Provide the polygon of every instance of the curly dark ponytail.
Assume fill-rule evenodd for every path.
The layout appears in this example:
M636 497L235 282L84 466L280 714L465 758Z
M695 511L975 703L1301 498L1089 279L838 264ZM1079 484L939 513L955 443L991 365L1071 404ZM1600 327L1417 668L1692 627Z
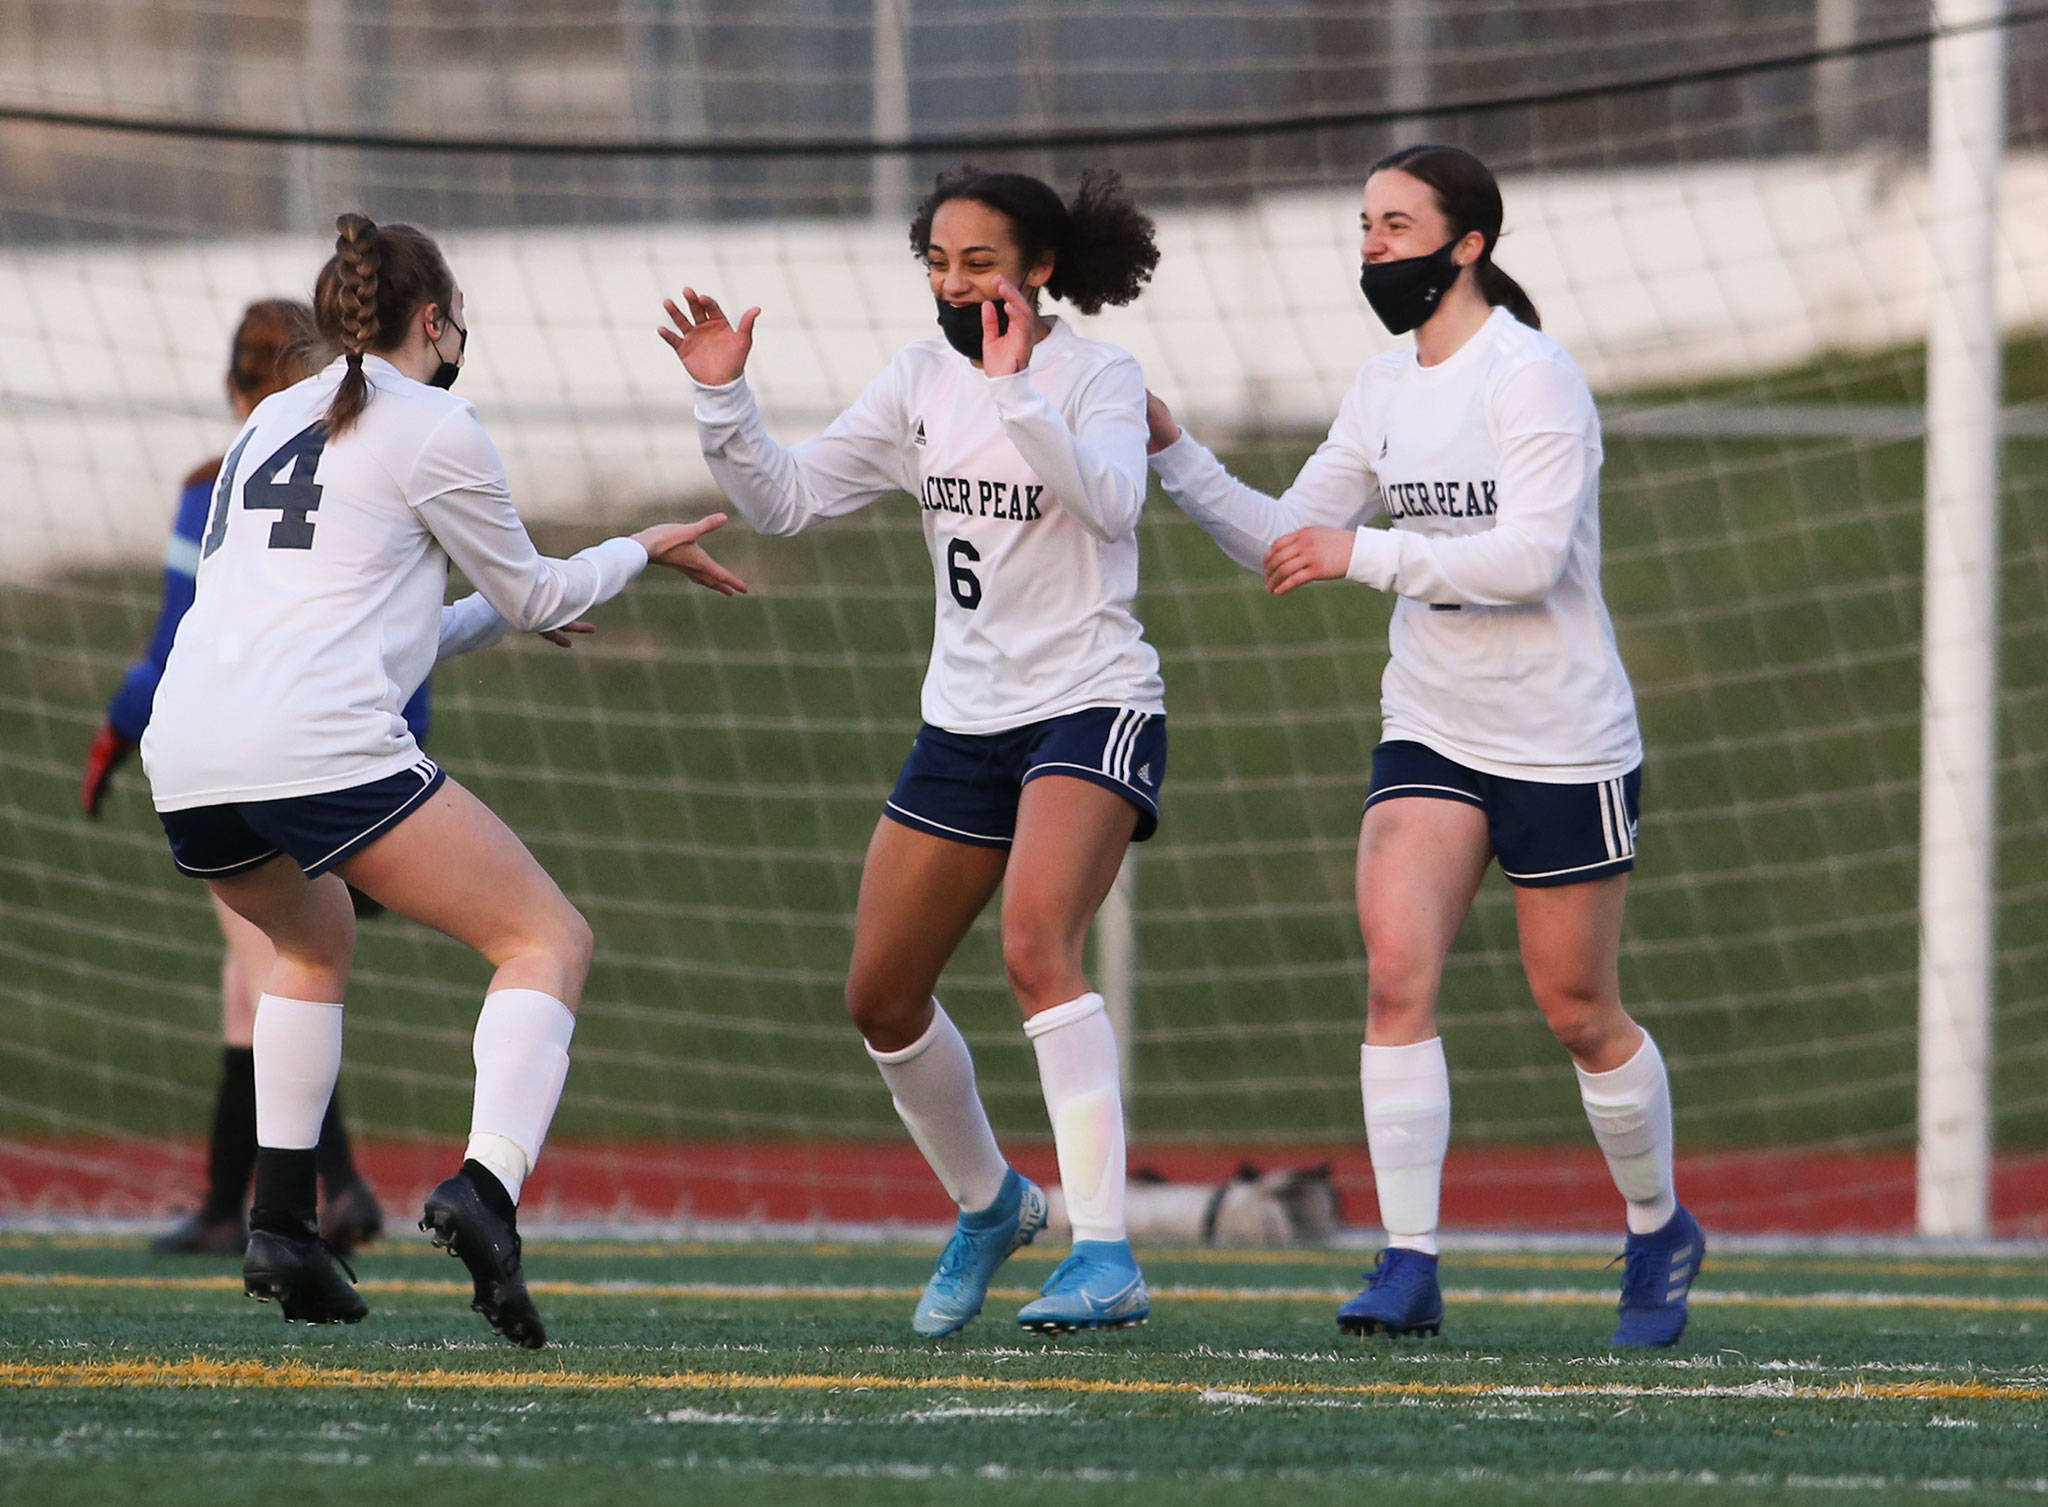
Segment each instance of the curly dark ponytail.
M1054 260L1046 292L1086 314L1098 313L1105 305L1127 305L1139 296L1159 262L1154 222L1136 206L1116 172L1101 169L1084 172L1072 202L1065 204L1050 186L1030 175L1008 172L985 172L964 164L958 171L939 175L930 194L918 205L909 231L913 254L922 260L926 256L935 214L944 203L965 197L995 210L1009 219L1027 268L1050 254Z
M342 435L360 418L372 392L362 364L364 353L389 351L402 344L414 314L430 303L447 312L454 294L453 276L433 239L408 224L378 225L363 214L349 212L336 217L336 250L316 279L314 308L321 334L344 351L348 368L324 419L329 437Z
M1474 155L1454 146L1422 144L1403 148L1381 159L1368 170L1367 179L1384 170L1400 171L1430 186L1457 239L1475 230L1483 236L1484 247L1474 270L1478 289L1488 304L1505 307L1523 324L1540 329L1542 324L1536 306L1518 282L1493 262L1493 253L1501 232L1505 210L1498 184L1492 172Z

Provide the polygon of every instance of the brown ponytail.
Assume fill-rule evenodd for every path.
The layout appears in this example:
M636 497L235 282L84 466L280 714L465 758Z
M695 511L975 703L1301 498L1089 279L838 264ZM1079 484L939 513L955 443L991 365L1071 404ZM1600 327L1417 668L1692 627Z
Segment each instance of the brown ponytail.
M435 242L414 227L400 223L381 227L362 214L350 212L336 218L336 250L316 280L314 307L320 333L344 351L347 368L324 420L330 438L343 434L360 418L372 392L363 365L364 354L391 351L403 343L414 315L427 304L437 304L446 314L454 294L454 280Z
M1483 252L1474 267L1476 286L1488 304L1507 308L1516 319L1533 328L1542 328L1538 309L1520 284L1491 260L1505 218L1501 194L1495 176L1477 157L1457 147L1423 143L1398 150L1372 165L1367 178L1385 170L1398 170L1430 186L1441 211L1451 223L1454 239L1475 231L1483 235Z

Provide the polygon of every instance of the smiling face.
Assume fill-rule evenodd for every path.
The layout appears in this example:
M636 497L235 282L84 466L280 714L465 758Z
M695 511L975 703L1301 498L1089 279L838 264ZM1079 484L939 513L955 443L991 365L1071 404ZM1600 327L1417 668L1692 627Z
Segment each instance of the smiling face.
M1050 252L1040 257L1036 265L1026 268L1011 222L1005 214L977 200L962 197L948 200L935 211L924 257L932 293L943 302L962 304L997 300L996 279L1005 278L1031 300L1052 274L1053 258Z
M1453 228L1439 204L1435 190L1419 179L1391 167L1372 175L1365 184L1361 223L1362 234L1361 259L1369 264L1430 255L1452 239ZM1466 232L1452 258L1462 267L1473 264L1485 247L1484 237L1477 231Z

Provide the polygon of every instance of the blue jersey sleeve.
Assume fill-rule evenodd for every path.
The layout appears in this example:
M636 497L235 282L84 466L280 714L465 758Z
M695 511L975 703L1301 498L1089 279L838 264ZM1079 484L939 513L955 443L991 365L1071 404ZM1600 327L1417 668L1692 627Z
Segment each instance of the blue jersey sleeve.
M155 629L142 658L130 667L108 709L108 721L121 737L138 742L149 721L154 695L182 617L192 604L201 539L211 500L214 470L205 468L188 480L181 493L179 508L165 556L160 614Z
M429 732L431 713L430 680L422 683L403 709L402 715L416 741L424 746Z

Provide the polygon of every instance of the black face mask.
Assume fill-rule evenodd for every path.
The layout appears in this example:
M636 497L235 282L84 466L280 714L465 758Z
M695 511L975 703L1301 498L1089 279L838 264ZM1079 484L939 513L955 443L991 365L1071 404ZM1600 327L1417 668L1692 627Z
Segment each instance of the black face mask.
M971 361L979 362L983 355L983 338L982 303L954 304L940 298L937 302L937 320L948 343L957 351ZM998 335L1007 334L1010 322L1006 304L996 302Z
M436 369L427 380L429 385L445 390L452 388L460 370L460 358L466 353L466 329L449 317L445 321L457 331L459 339L456 362L442 357ZM438 343L435 344L435 354L440 355Z
M1406 334L1427 320L1435 311L1442 297L1455 282L1461 270L1452 258L1461 236L1426 255L1377 263L1363 262L1360 280L1362 292L1385 327L1394 335Z

